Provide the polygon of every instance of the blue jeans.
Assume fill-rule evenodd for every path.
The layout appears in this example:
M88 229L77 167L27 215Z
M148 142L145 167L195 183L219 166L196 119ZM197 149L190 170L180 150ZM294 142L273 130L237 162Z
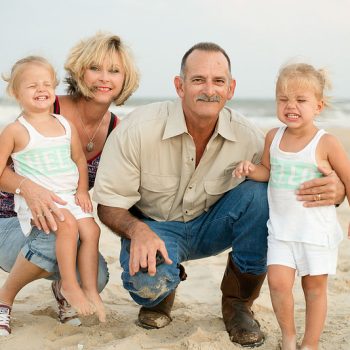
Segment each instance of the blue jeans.
M159 222L145 218L141 219L164 241L170 258L174 263L170 265L163 264L158 266L156 276L150 276L146 273L140 272L133 276L129 275L129 257L128 248L131 242L126 239L122 239L120 262L123 269L122 277L123 285L129 292L131 296L138 304L148 307L155 306L174 290L180 282L179 271L179 264L185 261L203 258L219 254L228 248L232 248L231 258L242 273L249 273L258 275L266 272L267 238L268 203L267 201L266 184L252 181L245 181L227 193L205 213L187 223L181 222Z
M47 234L34 227L29 237L25 237L21 229L18 219L15 216L10 218L0 218L0 268L8 272L10 271L16 260L20 251L27 260L42 269L53 274L48 278L56 280L60 278L56 257L55 245L56 235L52 233ZM101 292L109 281L109 274L106 262L101 254L99 254L98 283L98 290Z

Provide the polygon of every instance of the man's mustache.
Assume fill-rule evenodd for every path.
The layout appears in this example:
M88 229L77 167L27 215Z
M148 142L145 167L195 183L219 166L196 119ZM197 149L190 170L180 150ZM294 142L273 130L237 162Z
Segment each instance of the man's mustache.
M202 94L197 96L196 101L211 102L220 102L221 98L219 95L217 95L209 96L205 94Z

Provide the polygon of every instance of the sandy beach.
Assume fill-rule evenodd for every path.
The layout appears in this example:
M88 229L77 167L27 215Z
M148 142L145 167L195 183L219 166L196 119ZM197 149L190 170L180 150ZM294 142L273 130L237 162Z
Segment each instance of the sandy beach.
M100 325L95 317L84 318L81 328L58 324L56 317L56 305L51 294L50 281L42 280L32 283L21 291L13 307L12 334L8 337L0 339L0 350L35 350L39 349L52 350L94 349L105 350L131 350L146 349L163 350L167 349L178 350L206 350L241 349L241 347L231 343L225 330L221 313L221 299L220 284L225 267L228 251L212 258L184 263L188 277L178 288L172 315L174 320L168 327L158 330L146 330L138 327L135 323L139 308L123 288L120 280L121 270L119 263L119 239L103 226L100 249L107 260L110 272L110 281L102 294L108 313L108 322ZM347 226L350 220L350 210L347 203L343 203L337 210L344 233L344 239L340 245L337 275L329 277L329 304L327 321L321 340L321 349L328 349L346 350L350 349L350 240L346 239ZM266 343L258 349L265 350L278 349L280 331L272 309L266 280L261 295L252 308L266 335ZM299 341L303 332L305 307L299 279L297 277L295 287L295 314ZM339 137L350 155L350 129L338 129L330 130ZM0 284L8 275L0 270Z

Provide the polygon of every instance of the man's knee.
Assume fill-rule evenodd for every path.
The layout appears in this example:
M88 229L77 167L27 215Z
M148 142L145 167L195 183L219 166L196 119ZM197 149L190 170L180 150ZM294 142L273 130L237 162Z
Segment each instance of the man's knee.
M225 204L224 210L228 210L232 214L235 219L240 218L243 213L247 214L247 218L251 219L253 216L255 222L264 222L264 226L268 220L269 212L268 208L267 191L267 184L263 182L258 182L249 180L243 182L238 186L234 188L227 193L223 199Z
M267 195L267 183L262 182L258 182L249 180L244 182L239 186L243 186L240 190L240 194L239 198L244 202L245 199L247 201L246 205L246 210L254 215L257 223L260 219L263 221L265 226L269 216L268 202Z
M252 197L251 204L254 208L254 210L258 210L262 213L267 215L268 213L267 187L267 183L262 182L250 181L246 181L246 190Z
M158 304L162 300L172 291L177 287L180 282L179 272L180 273L179 268L173 266L174 264L170 265L162 264L157 267L157 272L155 276L151 276L146 273L140 272L133 276L129 275L128 271L124 271L122 275L123 285L127 289L134 300L141 305L151 307Z

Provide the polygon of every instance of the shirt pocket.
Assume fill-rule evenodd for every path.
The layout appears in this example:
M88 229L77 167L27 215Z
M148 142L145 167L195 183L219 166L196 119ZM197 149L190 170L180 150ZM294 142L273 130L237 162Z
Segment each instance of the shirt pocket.
M231 169L226 172L225 170L225 176L219 177L214 179L206 180L204 182L204 187L206 196L206 200L205 209L206 211L220 199L225 193L229 191L243 181L243 179L233 178L232 175L232 171Z
M179 187L180 178L175 176L167 175L157 175L146 173L141 173L141 180L140 189L141 199L138 206L144 214L152 218L165 221L168 217L174 201L177 192Z

